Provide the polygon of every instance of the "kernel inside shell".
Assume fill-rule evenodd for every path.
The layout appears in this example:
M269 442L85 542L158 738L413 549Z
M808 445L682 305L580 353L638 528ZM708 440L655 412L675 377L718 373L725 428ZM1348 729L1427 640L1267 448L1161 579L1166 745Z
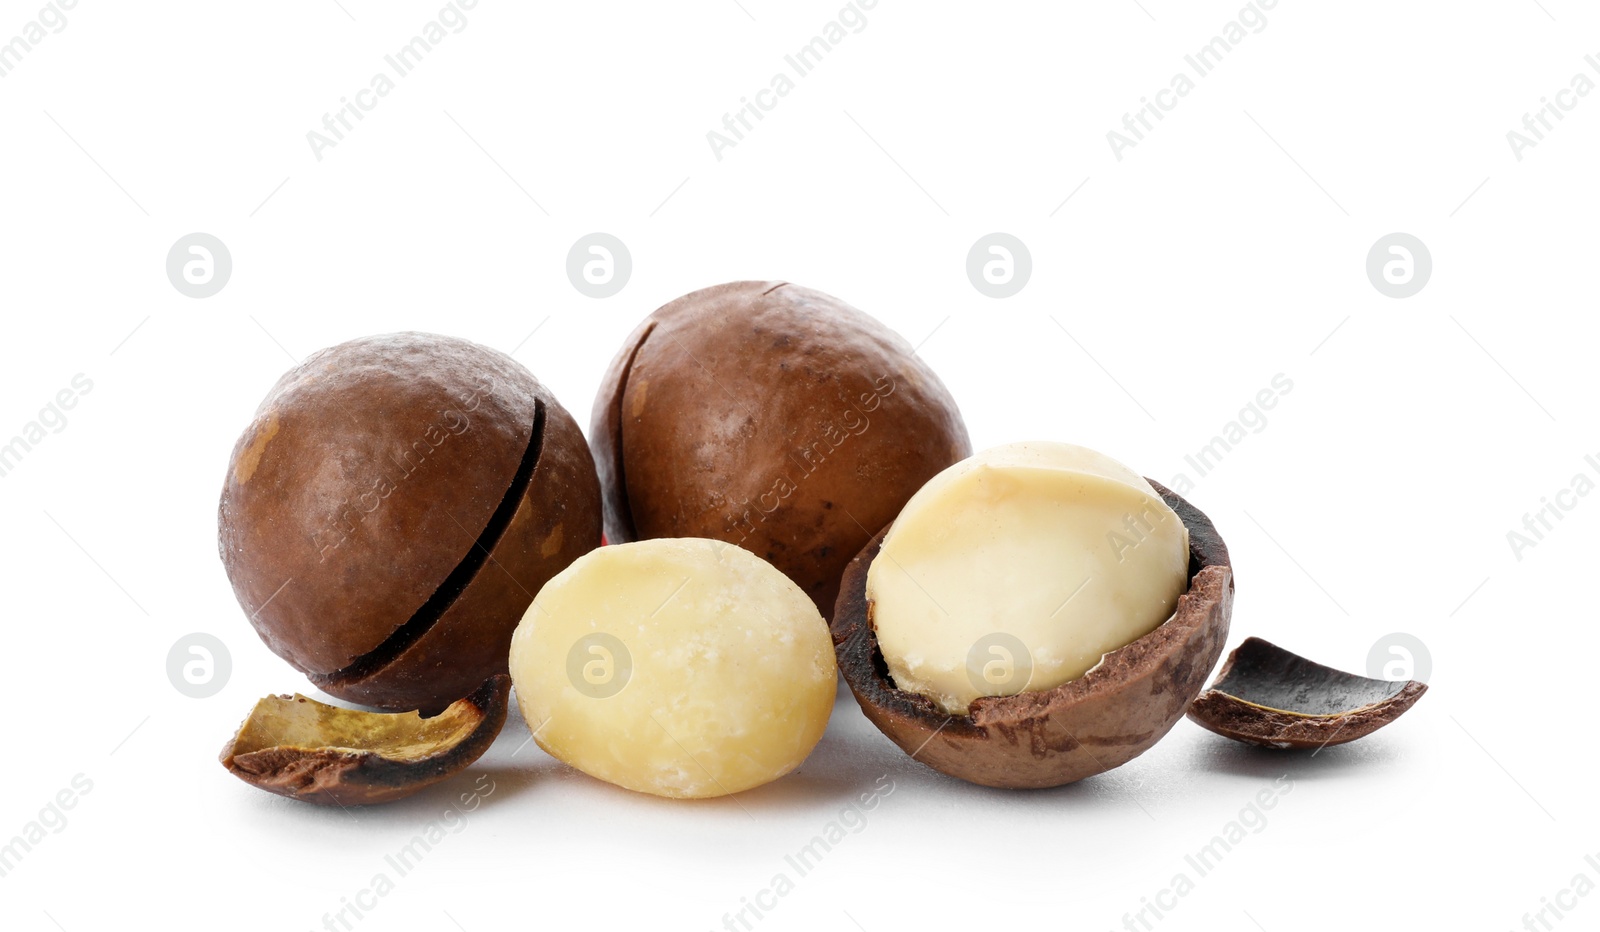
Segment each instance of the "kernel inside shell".
M1149 633L1170 616L1187 585L1189 550L1186 526L1146 480L1114 459L1077 445L1025 441L988 449L941 472L917 492L894 522L867 574L867 597L874 605L873 624L888 670L898 688L929 697L951 714L967 714L973 700L1052 688L1086 674L1107 654Z

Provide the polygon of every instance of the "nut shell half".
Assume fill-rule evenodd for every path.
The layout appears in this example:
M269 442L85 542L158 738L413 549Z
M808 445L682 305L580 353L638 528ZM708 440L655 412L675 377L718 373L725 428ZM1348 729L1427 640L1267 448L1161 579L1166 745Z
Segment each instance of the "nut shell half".
M1390 681L1357 676L1316 663L1259 638L1248 638L1230 654L1216 681L1191 705L1187 717L1213 732L1248 744L1275 749L1316 749L1350 743L1394 721L1420 699L1428 686L1417 680Z
M1184 714L1222 654L1229 627L1234 587L1227 548L1209 519L1180 496L1152 480L1151 484L1185 524L1190 540L1189 584L1172 617L1148 634L1108 654L1089 673L1050 689L974 700L967 715L950 715L925 696L898 689L889 677L871 621L872 604L866 598L867 567L877 555L888 527L878 533L845 570L832 628L840 669L867 718L913 758L943 773L980 785L1003 788L1042 788L1067 784L1118 767L1152 747Z
M441 715L425 719L413 713L375 713L338 708L298 695L270 696L260 700L220 755L221 764L246 783L277 795L321 805L357 806L401 799L456 774L478 759L491 745L506 721L511 684L508 674L489 678L472 694L451 704Z

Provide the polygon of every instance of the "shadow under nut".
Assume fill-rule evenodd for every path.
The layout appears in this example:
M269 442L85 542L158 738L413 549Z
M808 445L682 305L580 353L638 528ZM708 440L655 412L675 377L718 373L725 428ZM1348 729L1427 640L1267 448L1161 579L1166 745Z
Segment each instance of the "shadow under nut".
M1190 534L1189 582L1171 618L1146 635L1106 655L1099 665L1083 676L1050 689L975 700L967 715L951 715L921 695L898 689L890 679L871 622L871 604L866 598L867 571L889 528L879 532L845 569L832 629L841 671L867 718L913 758L948 775L981 785L1003 788L1039 788L1063 785L1118 767L1152 747L1182 718L1221 656L1228 633L1234 585L1226 546L1207 517L1178 495L1153 482L1152 486L1182 519Z

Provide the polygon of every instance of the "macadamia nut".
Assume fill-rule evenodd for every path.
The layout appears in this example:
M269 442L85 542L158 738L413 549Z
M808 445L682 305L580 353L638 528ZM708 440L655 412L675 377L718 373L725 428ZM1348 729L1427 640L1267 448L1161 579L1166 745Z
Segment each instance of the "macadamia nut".
M501 352L454 337L410 332L363 337L313 354L279 379L234 447L218 506L218 551L244 614L266 645L326 692L348 701L395 711L436 715L494 674L505 673L510 636L539 586L601 542L601 490L585 437L555 396L516 360Z
M935 476L912 497L887 534L866 579L872 622L890 674L898 688L928 696L951 714L966 714L973 699L1052 688L1087 673L1104 655L1145 635L1169 618L1186 587L1189 552L1187 528L1147 481L1123 465L1090 449L1059 443L1031 442L996 447L962 461Z
M607 539L618 542L656 538L700 537L732 542L767 560L803 588L825 616L832 615L844 566L926 481L972 452L964 422L950 393L910 343L873 318L832 296L791 283L744 281L704 288L660 307L640 324L613 361L595 403L591 440L604 494Z
M795 769L819 741L831 713L836 690L836 662L827 629L810 597L774 567L734 544L691 538L653 540L602 547L579 559L542 588L513 636L509 664L520 707L537 743L556 758L588 774L629 789L667 797L688 798L720 796L762 785Z

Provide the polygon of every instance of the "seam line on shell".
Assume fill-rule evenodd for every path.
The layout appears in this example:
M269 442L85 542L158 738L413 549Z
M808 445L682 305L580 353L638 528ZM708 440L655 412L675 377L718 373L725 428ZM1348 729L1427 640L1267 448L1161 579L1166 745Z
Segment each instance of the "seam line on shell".
M371 677L396 660L431 630L462 594L488 562L495 547L504 535L529 487L541 456L546 413L543 401L537 399L529 443L510 484L488 522L467 553L424 604L403 624L375 648L358 657L347 666L334 672L310 677L318 686L351 684Z

